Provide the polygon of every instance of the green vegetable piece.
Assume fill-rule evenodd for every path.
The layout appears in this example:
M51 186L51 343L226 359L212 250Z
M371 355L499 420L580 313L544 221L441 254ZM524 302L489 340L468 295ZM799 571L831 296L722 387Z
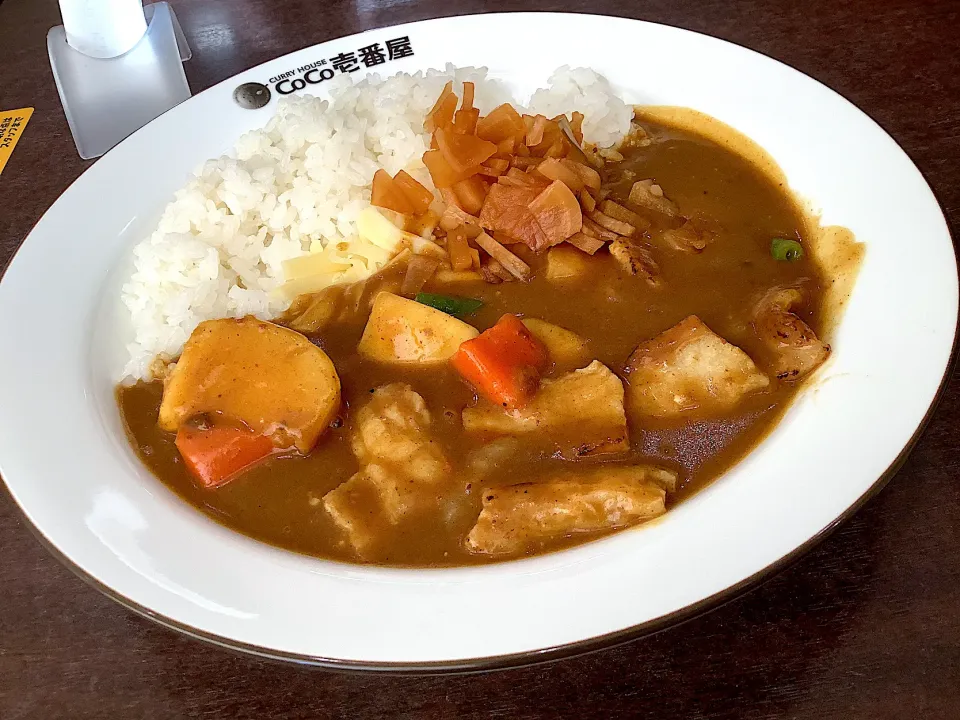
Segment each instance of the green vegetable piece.
M796 240L784 238L772 238L770 251L773 258L780 261L794 262L802 258L804 252L800 243Z
M437 294L420 292L415 296L415 300L420 303L429 306L456 317L460 317L472 314L483 306L483 302L477 299L454 296L448 296Z

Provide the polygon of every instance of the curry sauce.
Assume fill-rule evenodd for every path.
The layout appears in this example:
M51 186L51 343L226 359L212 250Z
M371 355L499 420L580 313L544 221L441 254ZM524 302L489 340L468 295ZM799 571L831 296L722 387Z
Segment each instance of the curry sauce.
M802 384L776 378L720 415L692 410L675 417L630 416L630 451L571 462L532 441L523 443L478 486L465 468L492 440L463 431L461 412L477 402L474 392L450 367L399 369L363 359L356 351L368 314L360 313L309 338L332 359L342 385L342 411L309 455L293 451L274 456L216 490L200 488L186 469L174 443L175 435L160 429L157 419L164 386L159 381L118 388L118 402L132 444L145 465L169 488L218 522L262 541L305 554L344 561L407 566L448 566L491 562L503 558L468 552L463 542L480 513L482 488L530 481L580 465L633 462L654 463L678 473L678 487L667 495L667 507L682 501L730 468L769 434ZM660 280L655 287L621 271L605 249L588 258L584 273L559 283L546 278L544 255L517 251L534 271L530 282L442 284L429 280L425 290L480 299L484 305L466 320L481 332L507 313L546 320L585 338L592 356L629 383L628 360L635 348L694 314L726 341L742 349L765 371L763 344L752 327L752 312L758 296L778 285L802 288L804 303L791 310L820 335L830 318L823 302L824 274L809 252L795 262L779 262L770 255L772 237L809 242L810 224L782 180L752 160L694 131L647 118L641 121L643 141L622 150L623 160L607 163L605 183L614 199L626 200L634 181L652 177L670 199L707 227L713 239L703 252L656 252ZM376 497L368 498L370 520L379 539L361 558L323 507L322 497L352 476L360 467L352 446L353 410L369 400L375 389L396 382L407 383L424 401L432 416L431 434L453 467L432 508L395 524L376 520ZM603 531L554 538L526 550L533 555L595 538ZM659 248L667 227L655 224L648 230L650 247ZM571 368L551 367L545 376L553 379Z

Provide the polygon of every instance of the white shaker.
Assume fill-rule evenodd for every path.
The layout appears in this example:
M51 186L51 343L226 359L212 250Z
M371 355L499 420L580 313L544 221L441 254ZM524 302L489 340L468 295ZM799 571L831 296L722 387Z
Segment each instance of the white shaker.
M60 9L67 42L74 49L90 57L103 59L117 57L134 48L145 34L147 27L141 0L59 0Z

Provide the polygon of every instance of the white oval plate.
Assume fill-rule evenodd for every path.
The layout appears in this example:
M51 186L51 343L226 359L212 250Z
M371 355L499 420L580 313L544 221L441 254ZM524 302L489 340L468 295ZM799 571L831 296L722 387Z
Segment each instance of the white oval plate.
M350 667L425 671L518 664L592 648L687 617L796 555L862 502L904 455L935 400L951 354L957 319L957 264L942 212L919 172L892 139L853 105L819 83L767 57L706 36L648 23L595 16L542 14L459 17L381 29L312 47L249 70L196 96L138 131L93 165L46 213L21 247L0 285L0 464L11 493L49 545L83 576L126 605L194 636L274 657ZM278 100L257 111L239 109L230 96L241 81L265 82L337 54L407 36L415 54L377 67L386 73L455 65L484 65L523 95L540 86L559 64L591 66L607 76L629 102L689 106L719 118L756 140L780 163L795 190L820 204L824 223L848 226L867 246L866 260L837 337L831 363L760 447L728 474L656 523L552 555L485 567L430 570L379 569L328 562L276 549L223 528L174 496L139 463L124 438L113 394L129 330L118 300L119 285L129 270L129 249L152 229L165 203L199 163L229 149L238 135L267 121ZM525 21L552 40L526 55L511 39Z

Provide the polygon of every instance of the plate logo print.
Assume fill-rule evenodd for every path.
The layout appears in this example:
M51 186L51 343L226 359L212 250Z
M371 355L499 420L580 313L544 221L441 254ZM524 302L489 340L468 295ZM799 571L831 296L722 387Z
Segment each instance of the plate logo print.
M356 51L342 52L329 58L324 58L300 67L286 71L268 79L268 83L279 95L287 95L304 89L309 85L316 85L331 79L338 74L355 72L363 68L370 68L388 63L392 61L414 56L414 51L408 35L359 47Z

